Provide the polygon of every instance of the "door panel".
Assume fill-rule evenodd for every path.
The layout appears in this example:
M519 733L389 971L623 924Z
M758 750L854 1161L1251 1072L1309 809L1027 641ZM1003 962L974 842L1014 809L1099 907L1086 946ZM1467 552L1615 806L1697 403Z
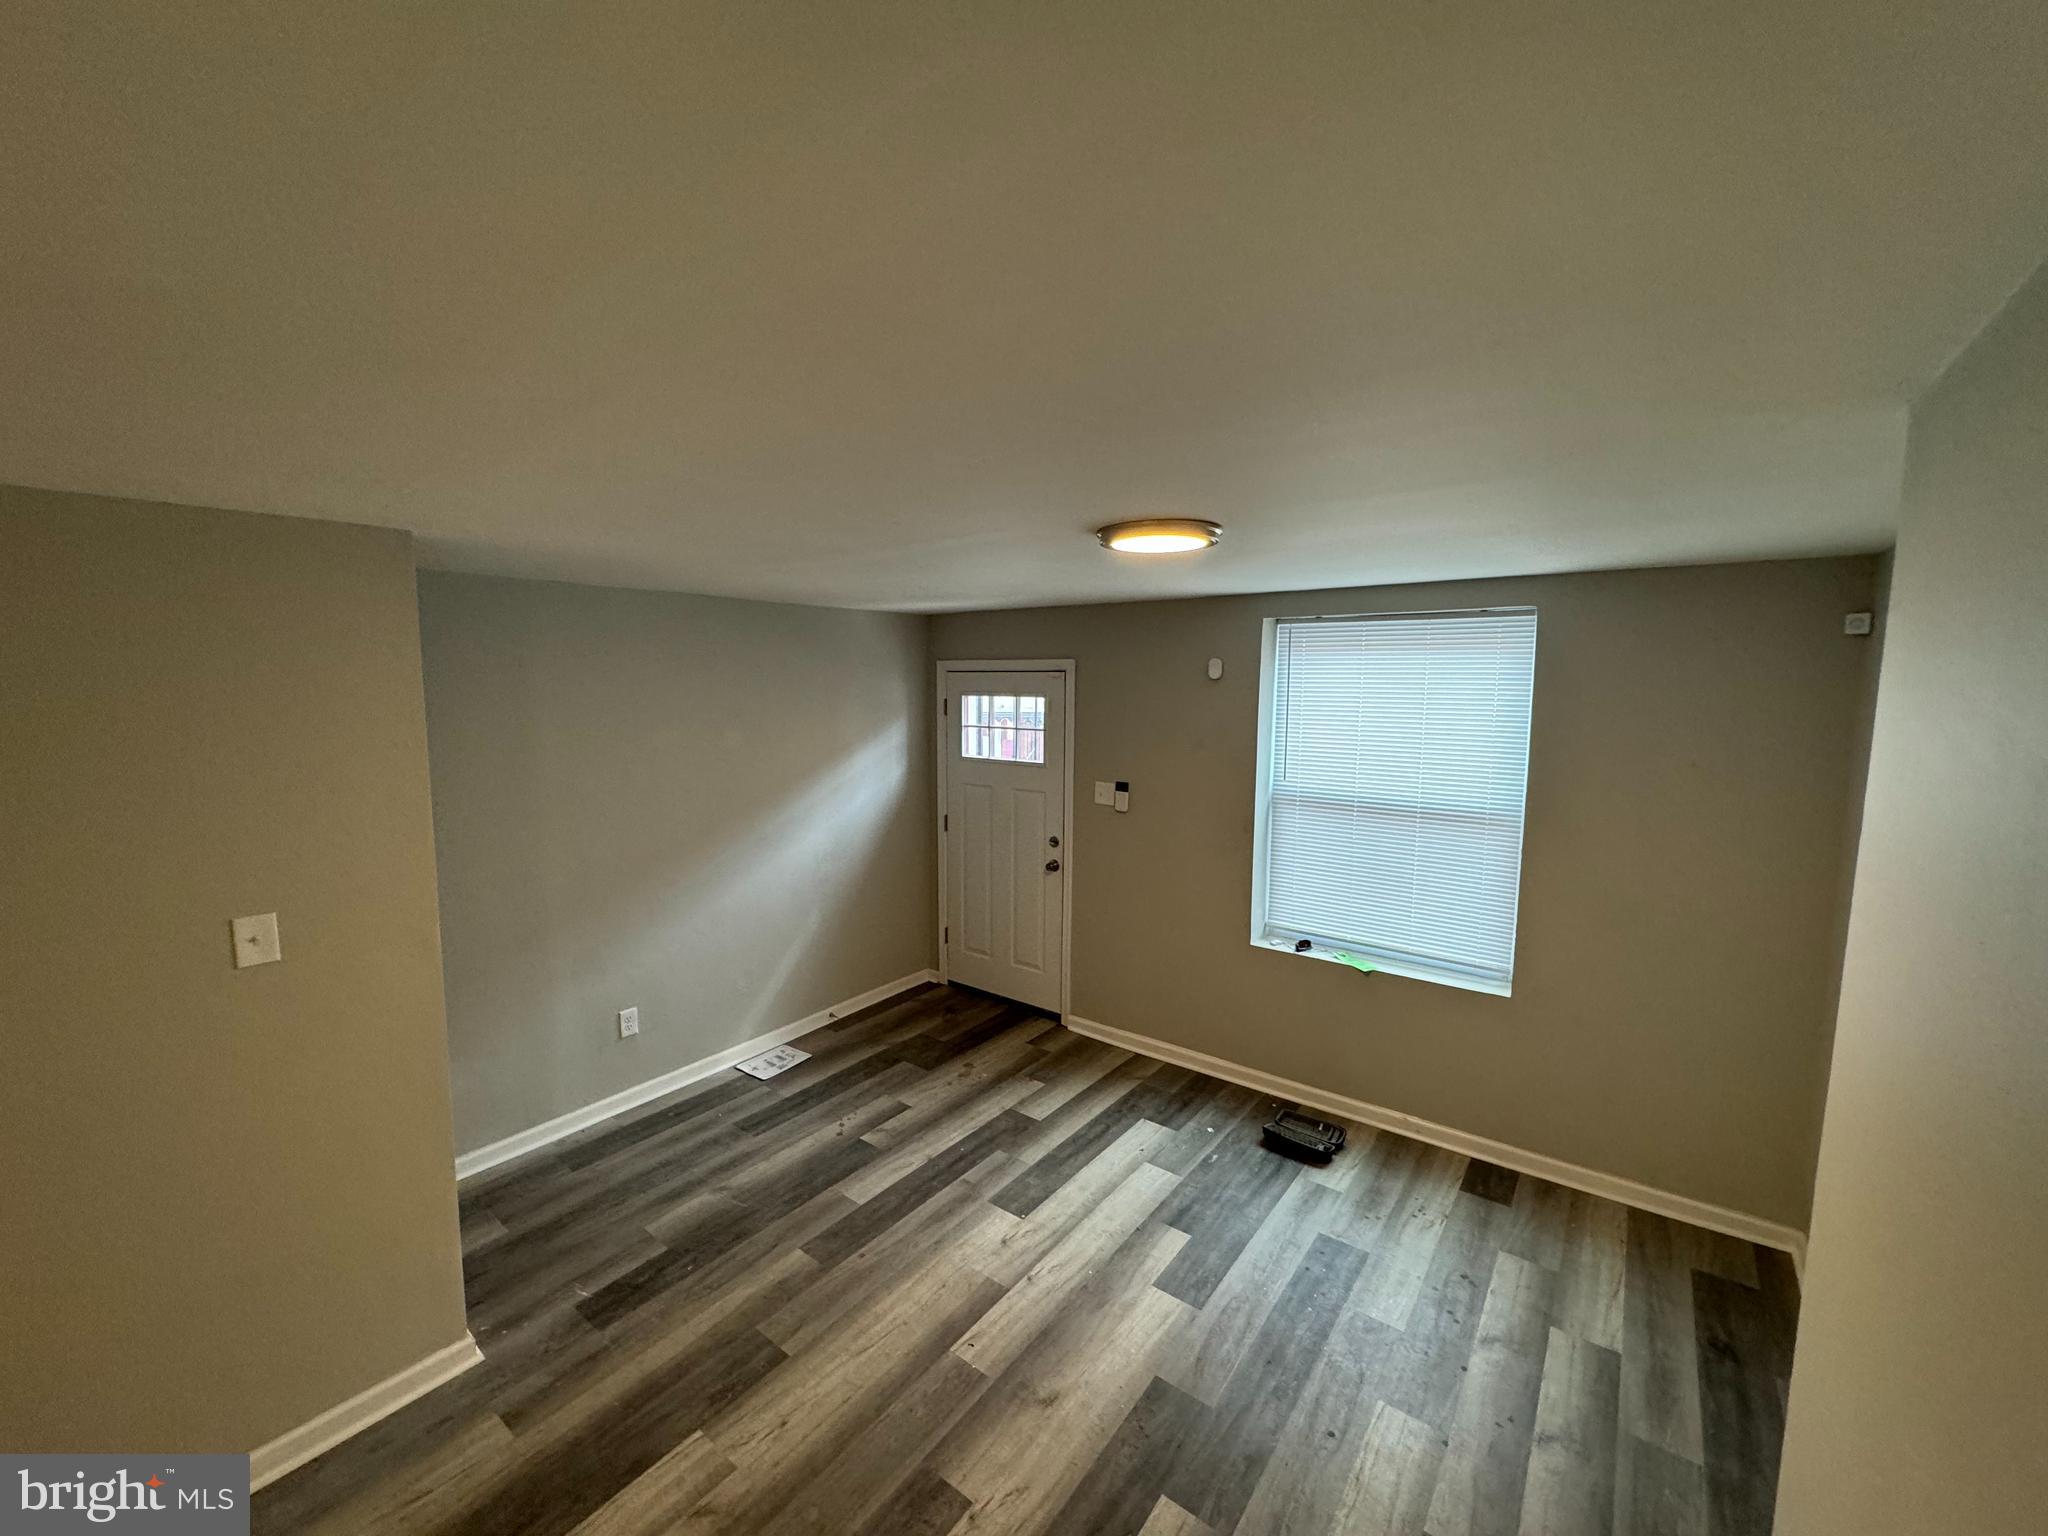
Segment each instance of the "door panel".
M1065 675L1057 672L946 673L947 825L943 831L947 861L946 970L950 979L1056 1011L1061 1007L1063 922L1066 884L1063 817L1066 778Z
M996 861L994 844L996 791L988 784L971 783L961 786L961 814L954 820L960 840L960 919L952 925L952 940L958 952L984 961L994 957L993 891Z
M1047 846L1049 827L1046 804L1048 797L1041 789L1014 789L1009 796L1011 845L1014 867L1018 872L1010 948L1012 964L1042 972L1046 963L1045 938L1046 901L1030 899L1034 892L1044 892L1046 881L1027 878L1036 863L1041 866L1051 856Z

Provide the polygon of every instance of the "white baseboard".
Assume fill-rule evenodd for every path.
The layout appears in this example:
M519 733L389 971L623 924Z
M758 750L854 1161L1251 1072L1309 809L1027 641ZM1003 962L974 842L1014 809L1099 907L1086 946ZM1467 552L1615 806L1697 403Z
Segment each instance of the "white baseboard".
M456 1177L465 1179L714 1074L751 1057L923 983L938 981L937 972L928 968L897 979L788 1024L477 1149L456 1157Z
M1670 1218L1787 1252L1803 1282L1806 1236L1798 1230L1746 1213L1696 1200L1315 1087L1167 1042L1068 1014L1064 1022L1071 1030L1159 1060L1182 1066L1349 1120L1367 1124Z
M481 1362L483 1357L472 1336L466 1332L462 1339L431 1354L251 1452L251 1491L260 1489Z

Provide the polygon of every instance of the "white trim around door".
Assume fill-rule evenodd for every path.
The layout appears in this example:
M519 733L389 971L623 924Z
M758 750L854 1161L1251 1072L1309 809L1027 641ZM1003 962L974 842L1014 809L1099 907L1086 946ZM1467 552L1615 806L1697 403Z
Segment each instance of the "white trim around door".
M935 845L938 870L936 923L939 959L938 974L941 981L949 981L946 928L949 905L947 848L945 824L948 788L948 728L951 723L943 712L951 673L1022 672L1058 672L1065 675L1064 713L1066 772L1062 786L1065 847L1063 851L1068 880L1061 916L1060 1014L1063 1019L1070 1012L1075 846L1078 834L1074 815L1076 662L1072 659L955 659L936 662L934 702L942 711L932 717L935 770Z

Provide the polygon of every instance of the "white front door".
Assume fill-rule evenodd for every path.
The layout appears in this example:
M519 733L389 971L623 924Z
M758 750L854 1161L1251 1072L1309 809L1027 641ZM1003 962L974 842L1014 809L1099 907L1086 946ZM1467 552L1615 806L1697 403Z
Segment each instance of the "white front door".
M944 941L948 978L1056 1012L1061 1009L1065 893L1066 677L1062 672L945 672L946 696L940 727L945 734L947 772L944 841L948 889Z

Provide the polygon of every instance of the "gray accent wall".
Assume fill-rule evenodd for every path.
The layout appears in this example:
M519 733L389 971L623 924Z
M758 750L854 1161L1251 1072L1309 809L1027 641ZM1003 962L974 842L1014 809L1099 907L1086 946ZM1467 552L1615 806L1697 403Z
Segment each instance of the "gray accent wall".
M1877 559L1857 557L937 616L932 623L935 658L1075 657L1077 809L1071 835L1074 1011L1082 1017L1801 1230L1808 1215L1854 798L1859 794L1876 641L1843 636L1842 614L1874 606ZM1508 999L1252 948L1249 933L1261 622L1274 616L1522 605L1541 611L1515 989ZM1128 814L1092 804L1093 780L1130 780ZM1205 676L1209 656L1226 662L1221 682Z
M423 571L419 583L457 1145L468 1152L654 1078L932 964L935 959L931 690L923 618ZM621 1041L614 1015L627 1005L640 1008L640 1036Z

